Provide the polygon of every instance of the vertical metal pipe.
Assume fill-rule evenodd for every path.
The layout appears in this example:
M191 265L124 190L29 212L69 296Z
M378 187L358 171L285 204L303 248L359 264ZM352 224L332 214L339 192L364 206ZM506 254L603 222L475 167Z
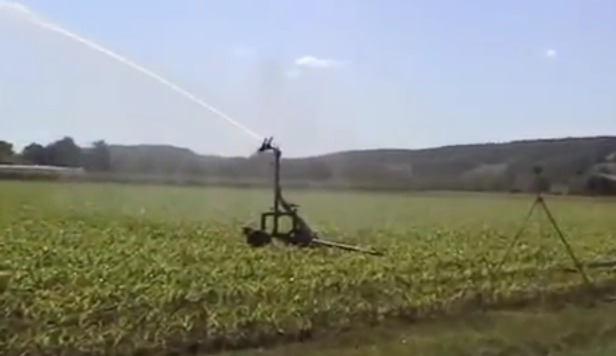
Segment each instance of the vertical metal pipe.
M274 148L274 155L275 159L274 164L274 213L275 211L274 219L274 226L273 231L277 235L279 226L278 221L280 210L281 187L280 186L280 168L281 150Z

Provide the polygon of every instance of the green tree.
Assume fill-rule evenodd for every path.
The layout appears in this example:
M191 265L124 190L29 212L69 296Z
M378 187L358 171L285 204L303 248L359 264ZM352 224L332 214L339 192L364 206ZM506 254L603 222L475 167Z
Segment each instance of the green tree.
M13 149L13 145L10 143L6 141L0 141L0 163L7 163L12 162L12 159L14 155Z
M83 166L86 170L94 172L107 172L111 170L111 157L107 143L103 140L100 140L93 143L91 147L83 151Z
M82 163L82 149L76 144L72 138L68 136L52 143L46 147L46 153L50 164L65 167L81 167Z
M43 165L48 164L47 160L46 149L45 147L37 143L31 143L23 149L21 155L23 160L27 162L32 164Z

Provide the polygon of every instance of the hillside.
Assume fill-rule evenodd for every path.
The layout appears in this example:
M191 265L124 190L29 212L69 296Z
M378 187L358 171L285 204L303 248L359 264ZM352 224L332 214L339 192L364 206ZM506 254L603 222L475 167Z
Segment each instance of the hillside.
M588 189L602 192L613 191L616 195L616 137L590 137L531 140L484 144L458 145L416 150L400 149L381 149L348 151L303 158L283 158L282 179L287 186L315 186L339 188L434 190L524 191L539 182L533 178L532 170L541 168L543 177L540 183L546 188L582 193ZM13 165L2 177L14 178L26 170L15 165L32 165L83 168L87 179L170 182L176 184L201 184L208 183L242 185L268 184L271 176L271 155L254 155L250 157L223 157L198 154L186 148L163 145L109 145L101 140L88 147L79 147L70 136L45 145L33 142L18 153L13 152L11 143L0 141L0 163ZM25 172L23 178L32 178Z
M341 152L306 158L283 159L282 177L288 183L306 183L339 186L426 189L509 190L516 187L522 189L533 166L543 166L544 174L553 185L568 185L574 178L596 169L598 164L605 164L616 155L616 137L592 137L532 140L497 143L449 146L417 150L391 149L362 150ZM216 180L251 181L264 181L271 174L267 155L248 158L230 158L199 155L185 148L147 145L129 146L111 145L110 149L112 170L116 173L180 177L203 177ZM607 173L616 173L608 165Z

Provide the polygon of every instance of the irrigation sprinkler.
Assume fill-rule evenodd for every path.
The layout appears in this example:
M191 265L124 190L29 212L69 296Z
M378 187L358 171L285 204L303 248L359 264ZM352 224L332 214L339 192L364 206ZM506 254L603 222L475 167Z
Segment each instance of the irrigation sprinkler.
M310 226L306 220L299 215L298 210L298 205L289 202L283 197L282 193L280 177L280 164L282 153L279 147L272 144L273 137L264 140L258 149L258 153L270 151L274 154L273 195L273 206L269 211L261 213L260 218L260 226L258 229L248 226L243 227L243 232L246 238L246 242L253 247L261 247L272 243L273 239L277 239L288 245L300 247L327 247L375 255L382 255L380 252L355 246L324 240ZM291 226L287 231L283 231L281 225L281 219L290 219ZM271 219L271 225L267 225Z
M533 192L535 196L534 200L529 209L521 225L517 231L513 236L502 258L497 266L497 270L501 268L525 229L536 208L542 209L556 233L559 240L561 242L574 265L575 269L568 268L564 269L569 272L574 271L579 273L585 285L594 291L594 286L584 269L587 268L611 268L616 267L616 260L608 261L598 261L583 264L576 255L573 249L565 235L559 226L553 214L549 208L543 195L546 189L543 183L542 170L539 166L533 169L534 178L533 183Z

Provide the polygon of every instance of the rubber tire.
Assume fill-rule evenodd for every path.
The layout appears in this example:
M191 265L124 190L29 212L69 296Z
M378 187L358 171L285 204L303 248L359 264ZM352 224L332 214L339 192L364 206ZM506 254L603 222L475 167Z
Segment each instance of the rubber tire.
M272 241L272 237L267 233L263 231L257 230L253 230L251 231L246 233L246 242L252 247L260 247L265 246L271 243Z

